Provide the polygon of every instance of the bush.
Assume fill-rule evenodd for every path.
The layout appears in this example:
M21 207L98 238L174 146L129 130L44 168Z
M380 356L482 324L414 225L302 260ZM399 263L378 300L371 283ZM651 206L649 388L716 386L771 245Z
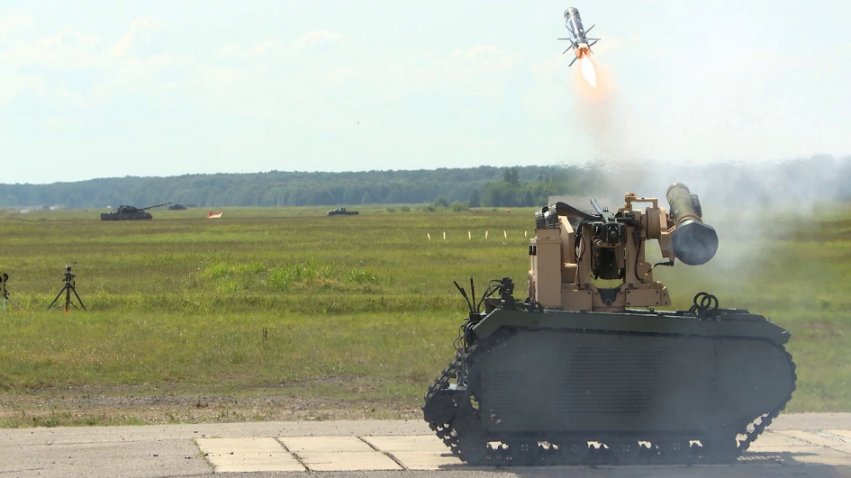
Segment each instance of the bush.
M439 197L434 201L432 205L437 208L447 208L449 207L449 203L447 199L441 196L442 197Z

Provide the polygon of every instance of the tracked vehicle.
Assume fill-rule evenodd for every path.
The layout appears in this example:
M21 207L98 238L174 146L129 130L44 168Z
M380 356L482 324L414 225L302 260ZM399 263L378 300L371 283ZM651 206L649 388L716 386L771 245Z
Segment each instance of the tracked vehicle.
M121 220L149 220L153 217L147 210L171 204L171 202L167 202L165 203L139 208L133 206L125 205L119 206L117 210L113 212L101 213L100 217L102 221L112 220L116 221Z
M699 292L690 310L665 312L656 309L670 304L667 288L653 278L654 266L645 260L646 241L655 239L666 262L654 265L672 265L676 259L688 265L702 265L713 257L719 244L715 230L703 222L699 200L682 184L673 184L666 193L670 211L658 206L658 200L626 194L624 207L613 213L593 202L596 213L587 213L561 202L544 208L536 214L536 233L530 244L529 298L516 301L512 279L493 280L479 300L471 279L470 294L456 283L470 310L461 330L455 358L428 390L423 408L425 420L456 456L470 463L498 465L733 462L784 407L796 386L795 366L784 347L790 334L764 317L744 310L720 308L717 297Z

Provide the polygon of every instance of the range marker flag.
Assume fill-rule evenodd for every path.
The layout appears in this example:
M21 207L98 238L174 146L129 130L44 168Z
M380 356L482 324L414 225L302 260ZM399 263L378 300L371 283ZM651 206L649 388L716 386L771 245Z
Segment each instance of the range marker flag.
M221 211L214 213L213 211L209 211L207 215L207 218L210 219L217 219L222 217L223 212Z

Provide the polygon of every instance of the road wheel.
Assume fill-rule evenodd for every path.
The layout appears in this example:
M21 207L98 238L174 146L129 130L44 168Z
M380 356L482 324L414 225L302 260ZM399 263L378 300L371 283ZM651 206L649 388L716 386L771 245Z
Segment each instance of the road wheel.
M623 465L633 464L638 462L641 455L642 449L638 441L636 440L616 440L608 443L616 463Z

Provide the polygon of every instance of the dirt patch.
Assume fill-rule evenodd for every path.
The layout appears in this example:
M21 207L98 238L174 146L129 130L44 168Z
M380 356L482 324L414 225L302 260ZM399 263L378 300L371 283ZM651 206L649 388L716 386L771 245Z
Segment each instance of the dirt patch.
M353 394L349 397L304 396L289 386L279 387L256 387L248 389L224 391L218 390L187 390L183 387L120 386L116 387L94 387L42 388L35 390L8 390L0 393L0 426L7 427L187 423L288 420L395 419L413 419L422 417L418 405L375 401Z

